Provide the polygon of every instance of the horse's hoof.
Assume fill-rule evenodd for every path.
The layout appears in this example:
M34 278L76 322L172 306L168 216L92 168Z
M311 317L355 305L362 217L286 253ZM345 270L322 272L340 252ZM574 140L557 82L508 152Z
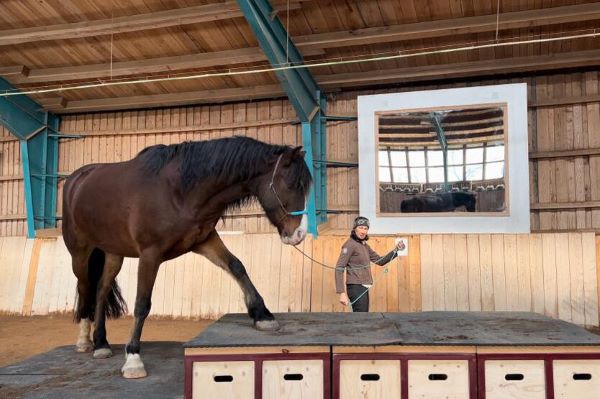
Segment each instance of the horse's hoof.
M132 379L143 378L147 376L146 370L139 354L126 354L126 362L121 371L124 378L128 379Z
M255 328L260 331L276 331L280 329L280 327L279 323L275 320L261 320L255 322Z
M135 379L144 378L148 375L144 367L143 366L140 368L122 369L122 373L124 378L129 379Z
M93 357L96 359L101 359L110 358L112 355L112 350L109 348L102 348L94 350Z
M91 352L93 348L93 346L91 342L89 341L87 342L78 342L76 345L76 352L80 353L84 353Z

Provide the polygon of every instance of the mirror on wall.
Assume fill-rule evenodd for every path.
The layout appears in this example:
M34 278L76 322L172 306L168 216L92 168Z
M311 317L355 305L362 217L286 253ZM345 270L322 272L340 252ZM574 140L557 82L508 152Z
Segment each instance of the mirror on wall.
M505 178L506 152L505 138L506 120L505 104L496 105L449 107L434 109L423 109L376 112L377 156L379 196L378 211L383 214L414 213L465 212L469 214L500 213L507 211L505 195L507 183Z
M371 219L370 234L424 233L526 233L530 230L528 152L527 85L523 83L375 94L358 97L359 190L360 214Z

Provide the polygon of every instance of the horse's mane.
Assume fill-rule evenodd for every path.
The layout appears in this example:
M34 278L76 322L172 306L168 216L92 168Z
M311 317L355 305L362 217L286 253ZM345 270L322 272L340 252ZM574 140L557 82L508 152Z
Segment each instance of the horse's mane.
M183 190L189 190L198 182L208 177L215 178L227 184L247 181L259 174L265 173L265 166L273 157L292 150L290 146L267 144L251 138L240 136L204 141L189 141L178 144L164 145L157 145L146 148L136 156L142 160L144 169L147 173L157 175L170 161L178 162ZM304 195L309 188L312 180L309 171L304 162L293 162L290 167L286 182L291 189L300 190Z

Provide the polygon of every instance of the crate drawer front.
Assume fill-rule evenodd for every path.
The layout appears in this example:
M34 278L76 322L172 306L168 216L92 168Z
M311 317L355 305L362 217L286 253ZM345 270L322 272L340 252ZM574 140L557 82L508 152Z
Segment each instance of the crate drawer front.
M262 395L263 399L289 398L305 398L324 399L324 364L323 360L316 359L312 360L306 359L300 360L267 360L262 363Z
M467 360L433 360L408 360L408 395L410 399L470 399L469 363Z
M400 360L375 360L365 359L363 360L341 360L339 371L340 375L339 382L340 399L387 398L401 398L401 365Z
M569 398L586 399L596 399L600 397L600 359L570 359L568 360L553 360L553 369L554 395L555 399L565 399Z
M209 398L228 399L250 399L254 398L255 386L255 361L216 361L214 362L194 362L192 368L192 395L193 399Z
M546 389L545 366L544 360L485 360L485 399L502 399L506 398L517 399L546 399Z

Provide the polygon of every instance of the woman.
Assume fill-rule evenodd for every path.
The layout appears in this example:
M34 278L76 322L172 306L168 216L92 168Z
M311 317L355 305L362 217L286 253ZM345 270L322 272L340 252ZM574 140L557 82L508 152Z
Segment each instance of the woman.
M369 312L369 295L368 290L373 285L373 280L370 269L370 262L383 266L395 258L398 250L402 250L406 247L401 240L394 249L386 255L382 257L372 250L366 242L368 240L369 220L365 217L360 216L355 219L352 231L350 237L344 244L342 248L341 253L336 265L336 292L340 295L339 302L346 306L351 303L354 312ZM344 272L346 272L346 285L344 288Z

